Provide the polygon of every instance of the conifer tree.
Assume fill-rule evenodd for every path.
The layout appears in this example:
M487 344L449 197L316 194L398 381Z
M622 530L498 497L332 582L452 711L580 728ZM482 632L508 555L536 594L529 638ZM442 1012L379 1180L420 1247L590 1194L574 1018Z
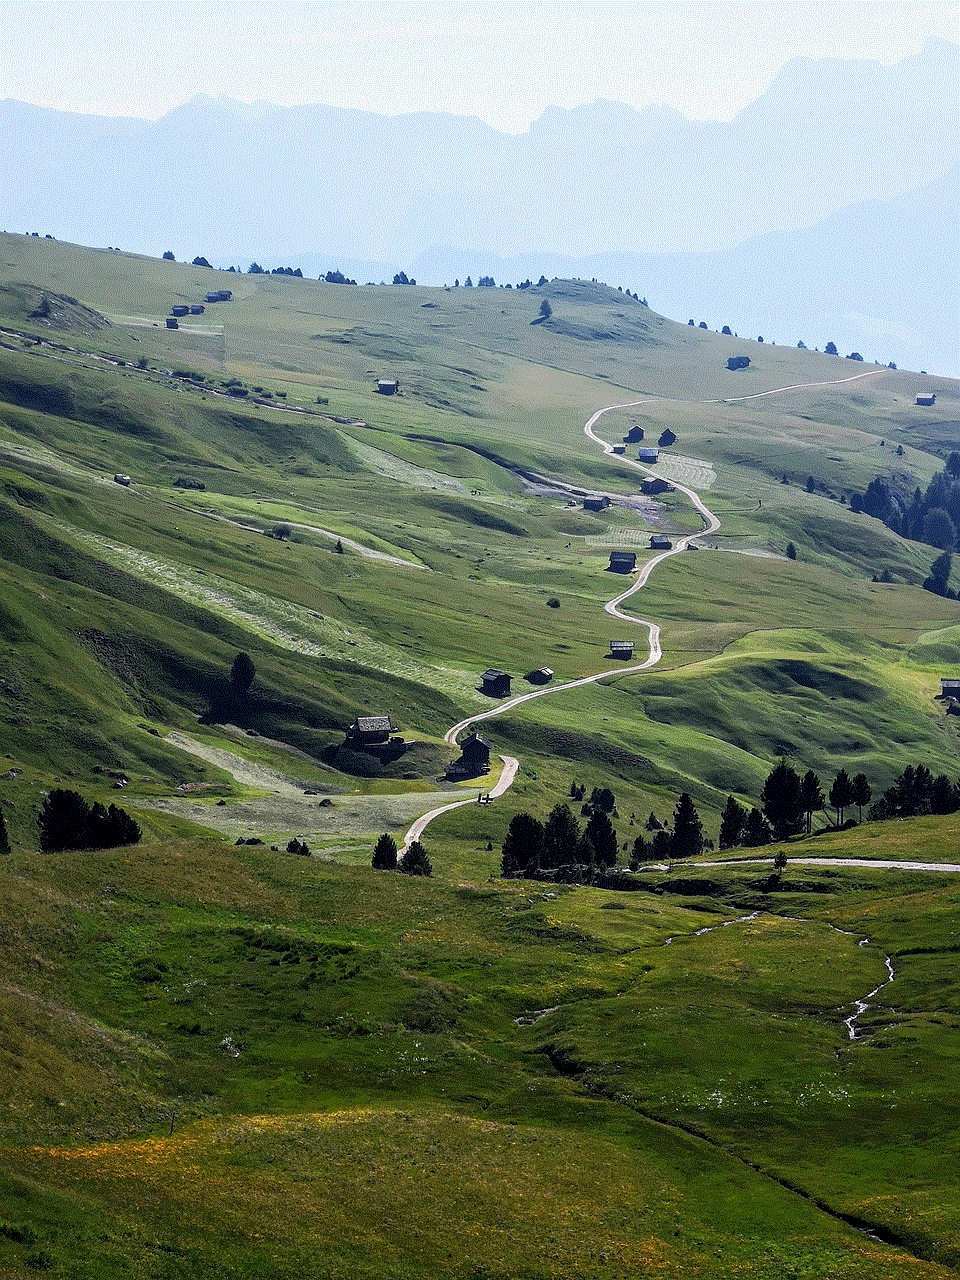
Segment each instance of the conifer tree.
M384 833L378 840L374 849L371 864L374 869L391 870L396 870L398 862L397 855L398 851L396 841L389 833Z
M11 854L11 848L7 829L4 814L0 809L0 856Z
M579 824L567 804L557 804L551 812L544 827L543 848L543 866L556 867L570 864L575 861L580 832Z
M746 809L736 801L735 797L729 795L722 813L719 834L719 845L720 849L734 848L742 844L747 822L748 815Z
M837 774L830 788L829 797L830 805L836 810L837 816L836 826L841 827L843 820L843 812L854 800L852 783L846 770L841 768Z
M825 803L825 798L822 790L821 781L814 771L808 770L801 780L800 789L801 802L805 816L805 828L807 836L812 832L812 815L814 811L822 809Z
M675 809L671 842L671 856L678 859L701 855L703 851L703 829L697 812L688 793L684 792L680 796Z
M432 865L420 841L412 841L400 860L399 869L407 875L428 877L432 875Z

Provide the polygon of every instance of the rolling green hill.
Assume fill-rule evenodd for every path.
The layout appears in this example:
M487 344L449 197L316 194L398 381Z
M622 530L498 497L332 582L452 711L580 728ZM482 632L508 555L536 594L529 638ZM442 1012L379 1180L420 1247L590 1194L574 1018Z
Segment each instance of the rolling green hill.
M0 1051L7 1083L0 1275L47 1265L69 1276L346 1276L941 1276L960 1266L956 1177L956 877L794 867L774 892L762 867L645 872L646 893L493 882L506 825L520 809L544 816L576 781L616 792L621 843L689 790L712 839L728 793L751 805L777 756L829 779L842 765L881 792L908 763L960 776L960 722L939 698L941 675L960 674L960 604L920 588L935 553L848 507L878 473L924 488L956 441L957 384L681 326L597 282L558 281L533 289L355 288L276 276L246 276L8 234L0 237L0 801L14 852L0 867ZM477 786L446 780L448 726L492 708L477 682L490 665L522 677L545 664L556 672L551 692L483 723L494 750L519 757L517 782L496 804L451 810L427 829L433 881L370 872L372 839ZM644 657L647 631L603 610L632 580L606 571L611 549L648 557L650 533L695 534L703 524L682 488L644 497L639 473L583 435L588 417L612 404L595 429L613 443L638 426L649 444L671 429L655 473L698 492L722 523L694 552L665 560L625 608L661 625L662 662L629 674L608 659L609 640L631 637ZM37 854L36 808L54 785L129 807L145 830L144 845L105 854ZM956 816L821 835L789 851L903 861L959 861ZM393 763L343 749L344 730L361 714L388 714L410 745ZM888 954L898 975L847 1044L843 1017L883 977ZM166 329L169 310L221 287L235 294ZM230 663L243 650L257 667L249 697L229 693ZM294 834L322 857L280 854ZM612 495L605 511L582 509L590 492ZM566 691L555 685L602 672L603 680ZM913 404L919 389L936 390L935 410ZM749 369L728 371L729 354L750 354ZM385 376L399 378L399 395L375 393ZM696 936L704 919L732 927Z

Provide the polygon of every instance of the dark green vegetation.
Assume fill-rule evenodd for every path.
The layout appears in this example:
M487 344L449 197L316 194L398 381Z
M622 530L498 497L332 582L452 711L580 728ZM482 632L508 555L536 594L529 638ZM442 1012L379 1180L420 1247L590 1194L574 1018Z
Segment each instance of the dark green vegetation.
M728 339L666 320L604 285L557 281L518 290L348 289L284 275L226 275L198 267L3 235L0 249L0 753L7 761L0 804L13 853L0 864L0 1056L6 1132L0 1266L15 1275L44 1261L73 1276L620 1276L936 1276L957 1265L956 1133L956 891L951 878L783 867L773 892L767 866L643 871L650 893L493 881L511 819L527 813L546 849L582 840L555 807L576 777L595 789L589 850L605 869L662 836L636 815L681 813L691 843L716 836L728 797L748 815L777 759L825 780L863 775L882 797L911 760L951 780L960 772L960 725L938 683L960 667L960 613L949 563L926 592L932 550L849 505L885 467L925 492L955 447L956 384L756 343L747 368L727 371ZM665 561L630 605L662 626L663 663L643 675L608 664L609 639L647 634L605 614L608 552L701 527L678 490L632 506L641 477L585 440L582 424L602 405L636 402L599 420L605 439L669 439L657 475L698 489L724 522L702 551ZM604 671L603 682L535 699L481 725L493 748L520 757L517 783L493 805L465 805L432 823L404 876L368 867L377 835L398 842L415 816L473 789L446 782L448 726L491 705L476 684L491 665L521 677L549 665L555 682ZM787 852L953 861L960 836L955 814L824 833L818 805L792 806L811 838ZM36 853L43 793L75 790L106 811L118 788L144 839L119 852ZM392 717L391 739L379 753L343 741L362 715ZM883 979L888 952L897 972L848 1043L842 1017ZM235 294L168 332L164 317L221 286ZM864 380L745 400L735 398L859 373ZM615 497L594 513L558 484ZM932 383L940 425L912 402ZM695 929L757 910L758 918L696 936ZM378 377L399 378L398 395L375 394Z

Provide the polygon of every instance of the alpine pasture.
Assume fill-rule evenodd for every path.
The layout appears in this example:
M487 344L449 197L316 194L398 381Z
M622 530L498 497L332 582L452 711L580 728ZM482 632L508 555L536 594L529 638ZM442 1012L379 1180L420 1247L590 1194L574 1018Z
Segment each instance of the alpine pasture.
M561 280L528 289L337 285L282 276L237 274L9 234L0 235L0 753L6 764L0 801L13 852L1 860L0 1039L3 1144L0 1273L91 1277L312 1277L949 1276L960 1267L957 1167L959 875L842 864L842 860L960 863L960 818L928 816L831 831L828 812L786 854L837 859L770 877L770 847L639 872L640 892L499 879L500 845L515 813L546 814L577 782L613 791L622 846L689 792L712 841L728 794L751 806L778 757L821 775L865 772L877 797L908 764L960 776L960 720L939 696L941 676L960 675L960 604L921 587L936 552L849 508L849 497L883 474L924 488L956 444L957 384L817 353L830 334L755 343L672 322L606 284ZM639 427L646 445L671 430L663 474L697 491L721 527L658 565L624 609L659 626L663 660L643 672L608 657L610 640L631 639L644 660L648 630L603 611L630 582L606 569L611 549L635 550L642 569L652 534L697 535L704 523L681 489L643 495L642 473L583 434L588 418L611 405L594 430L612 445ZM36 809L53 787L131 811L143 842L113 851L37 853ZM555 673L543 695L477 723L492 750L491 774L451 781L448 727L496 705L477 688L487 667L510 673L515 694L545 665ZM371 848L384 830L400 841L416 815L495 784L503 755L521 761L514 785L492 803L450 809L423 832L432 878L371 870ZM406 749L394 757L351 750L343 735L363 715L389 716ZM234 295L166 328L166 316L220 288ZM230 689L231 664L243 652L256 667L249 693ZM591 493L609 494L612 506L583 510ZM379 377L397 378L397 395L376 394ZM936 391L935 410L914 405L919 390ZM285 852L296 836L314 856Z

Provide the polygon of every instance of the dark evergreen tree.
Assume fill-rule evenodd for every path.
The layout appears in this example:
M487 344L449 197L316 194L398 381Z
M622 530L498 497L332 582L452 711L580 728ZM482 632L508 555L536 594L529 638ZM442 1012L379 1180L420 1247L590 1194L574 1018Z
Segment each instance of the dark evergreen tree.
M792 541L787 544L786 551L786 557L795 561L797 558L797 550L794 543Z
M852 783L846 770L841 768L834 779L829 792L829 803L836 810L837 816L836 826L841 826L843 821L843 811L854 802Z
M670 833L662 828L655 832L651 847L651 854L654 861L661 862L667 862L671 859L672 843Z
M70 848L82 848L91 808L79 793L64 789L52 789L42 802L37 819L39 830L39 848L44 852L57 851Z
M546 299L542 299L539 310L539 315L542 320L549 320L552 316L552 308L550 302Z
M511 820L502 848L501 871L505 877L523 876L529 872L538 870L542 864L544 836L544 827L537 819L526 813L519 813Z
M428 877L432 875L432 865L420 841L413 841L407 848L399 862L399 870L408 875Z
M653 812L651 812L646 822L646 830L652 832L659 831L662 827L661 823Z
M596 865L602 868L609 868L616 865L618 853L618 837L607 813L601 809L594 809L587 822L584 835L594 851Z
M799 830L803 815L799 777L794 769L782 758L768 776L761 791L761 807L777 839L784 840Z
M721 850L738 847L743 841L748 816L747 811L733 796L729 795L722 813L719 834L719 846Z
M385 833L378 839L373 852L371 864L374 869L389 870L396 870L398 863L398 851L395 839L389 833Z
M931 814L942 815L957 812L957 799L954 786L946 775L941 774L934 778L931 786L930 807Z
M647 841L642 834L636 837L633 844L630 861L631 868L634 869L640 864L653 859L653 854L652 843Z
M772 839L772 833L769 825L760 810L754 806L748 816L745 837L743 842L746 847L759 847L770 843Z
M696 809L688 793L684 792L680 796L674 811L673 827L671 841L671 857L675 859L701 856L704 844L703 829Z
M170 250L166 250L162 256L163 260L170 261L176 261L174 254Z
M0 810L0 856L11 854L11 847L4 814Z
M590 802L591 806L597 808L608 814L613 813L616 807L616 798L613 792L608 788L593 788L591 793Z
M872 797L872 790L865 775L861 772L855 775L851 781L852 794L850 802L858 806L858 820L861 824L863 807L869 803Z
M544 827L543 850L543 865L551 868L570 864L576 861L580 830L579 824L567 804L558 804L553 808Z
M805 828L807 836L812 832L812 812L821 810L825 804L825 798L820 780L814 771L808 770L803 776L800 786L800 795L802 808L805 815Z
M826 354L834 355L838 355L838 349L833 341L828 341L824 349Z

